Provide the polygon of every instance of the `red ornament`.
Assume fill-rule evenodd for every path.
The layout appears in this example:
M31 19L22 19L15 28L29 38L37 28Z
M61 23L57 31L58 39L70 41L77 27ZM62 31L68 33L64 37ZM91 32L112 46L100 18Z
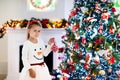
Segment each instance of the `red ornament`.
M77 43L75 43L75 49L79 49L79 44Z
M64 48L58 48L58 53L62 53L64 50Z
M68 77L67 76L63 76L63 80L68 80Z
M95 64L99 64L100 62L99 56L97 54L94 58L94 62Z
M91 75L89 74L87 75L85 80L91 80Z
M82 44L86 44L86 38L84 36L82 39Z
M120 31L117 35L118 38L120 38Z
M101 26L98 28L98 32L101 33L102 33L103 29L103 26Z
M88 69L89 68L89 64L87 63L84 64L84 69Z
M44 28L47 28L47 25L46 25L49 21L49 19L43 19L41 22Z
M112 12L116 12L116 8L114 7L112 7L111 10Z
M99 38L95 40L95 43L99 44L102 43L103 39L104 38Z
M95 4L95 6L94 10L97 12L101 12L101 8L99 8L99 5L97 1Z
M115 60L113 56L108 60L109 65L110 64L114 64Z
M80 58L82 56L82 52L80 52L79 54Z
M62 69L62 71L61 69L62 73L69 73L69 70L67 69Z
M58 60L61 60L61 57L59 55Z
M70 70L74 71L75 69L74 65L71 65L70 68Z
M86 59L85 59L87 63L89 61L90 57L90 55L88 54L86 54Z
M58 50L58 46L56 46L55 42L51 48L52 51L55 52Z
M77 29L81 27L78 25L74 25L73 27L72 25L72 30L73 32L77 30Z
M82 9L78 8L76 9L79 11Z
M64 39L65 37L65 35L64 35L60 38Z
M76 11L74 10L72 10L70 14L70 16L75 16L76 15Z
M99 64L101 62L97 60L94 60L95 65L96 64Z
M110 16L110 14L106 12L107 13L102 13L101 15L101 19L104 20L108 20Z
M101 11L101 7L100 9L97 5L94 9L96 11Z
M115 30L114 28L110 27L109 32L110 34L114 34Z

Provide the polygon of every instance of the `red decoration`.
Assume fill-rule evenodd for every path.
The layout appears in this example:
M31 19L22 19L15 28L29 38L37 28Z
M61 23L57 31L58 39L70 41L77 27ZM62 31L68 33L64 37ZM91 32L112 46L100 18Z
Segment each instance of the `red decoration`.
M84 36L82 39L82 44L86 44L86 38Z
M75 45L75 49L79 49L79 45L76 41Z
M68 80L68 77L67 76L63 76L63 80Z
M80 58L82 56L82 52L80 52L79 54Z
M70 14L70 16L75 16L76 15L76 11L74 10L72 10Z
M85 59L87 63L89 61L90 57L90 55L88 54L86 54L86 59Z
M111 10L112 12L116 12L116 8L114 7L112 7Z
M98 32L101 33L102 33L103 29L103 26L101 26L98 28Z
M65 37L65 35L64 35L60 38L64 39Z
M84 69L88 69L89 68L89 64L87 63L84 64Z
M59 55L58 60L61 60L61 57Z
M58 53L62 53L64 50L64 48L58 48Z
M101 8L97 7L95 7L94 10L97 11L101 11Z
M94 10L97 12L101 12L101 8L99 8L99 6L98 2L96 2Z
M69 72L68 69L62 69L62 73L68 73Z
M74 65L70 65L70 70L74 71L75 69Z
M110 27L109 32L110 34L114 34L115 30L114 28Z
M117 35L118 38L120 38L120 31Z
M113 55L108 61L109 64L114 64L115 61Z
M89 74L87 75L85 80L90 80L91 79L91 75Z
M78 8L76 9L79 11L82 9Z
M81 27L78 25L74 25L73 27L72 25L72 30L73 32L77 30L77 29Z
M103 39L104 38L99 38L95 40L95 43L99 44L102 43Z
M96 64L99 64L101 62L97 60L94 60L95 65Z
M108 20L110 16L110 14L106 12L107 13L102 13L101 15L101 19L104 20Z
M49 19L44 19L41 21L44 28L47 28L46 24L49 22Z

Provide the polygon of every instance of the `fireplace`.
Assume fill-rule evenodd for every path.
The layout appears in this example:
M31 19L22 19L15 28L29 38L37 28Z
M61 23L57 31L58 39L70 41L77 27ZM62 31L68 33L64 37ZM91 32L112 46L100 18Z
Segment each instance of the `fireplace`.
M7 35L6 33L7 38L8 42L7 40L8 45L7 50L8 54L7 52L8 56L8 69L7 76L6 80L19 80L19 77L22 66L23 68L21 61L20 63L21 56L20 56L22 48L23 43L26 41L26 29L7 29ZM65 30L63 29L42 29L41 32L41 36L45 43L46 46L46 42L47 44L49 38L54 37L56 39L56 43L59 47L63 47L64 45L64 43L63 45L61 41L61 37L64 33L65 35ZM52 69L56 69L57 68L59 64L59 60L58 59L59 53L53 53L51 52L49 56L46 58L45 59L45 60L47 64L50 71L50 73ZM47 59L52 62L53 63L51 63L47 61L46 60ZM52 66L49 64L53 64ZM49 60L50 59L52 60Z

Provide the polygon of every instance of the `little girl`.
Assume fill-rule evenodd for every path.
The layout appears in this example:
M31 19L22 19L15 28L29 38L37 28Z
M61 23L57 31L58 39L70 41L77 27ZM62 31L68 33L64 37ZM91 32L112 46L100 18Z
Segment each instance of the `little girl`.
M54 38L50 38L50 40L48 42L47 48L45 48L45 46L42 40L40 39L38 39L42 27L40 22L33 20L29 22L28 25L27 34L28 32L27 40L24 44L23 46L22 53L22 59L24 67L23 68L20 76L20 80L51 80L51 77L49 73L48 67L47 67L45 62L44 61L44 56L46 56L50 53L52 44L54 43Z

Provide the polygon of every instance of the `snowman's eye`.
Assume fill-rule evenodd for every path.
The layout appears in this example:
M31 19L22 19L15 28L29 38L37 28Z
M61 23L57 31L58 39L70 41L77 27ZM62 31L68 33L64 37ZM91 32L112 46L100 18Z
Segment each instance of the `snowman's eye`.
M36 51L36 49L33 50Z
M41 51L41 48L40 49Z

